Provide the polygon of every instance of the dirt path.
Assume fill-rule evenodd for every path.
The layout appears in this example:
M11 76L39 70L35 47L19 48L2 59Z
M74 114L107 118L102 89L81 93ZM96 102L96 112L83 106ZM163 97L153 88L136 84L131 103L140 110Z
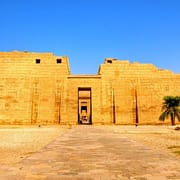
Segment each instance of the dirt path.
M173 179L180 180L180 161L174 156L165 153L146 145L134 140L122 133L119 133L121 129L115 127L91 126L79 126L67 131L52 142L40 150L32 154L13 166L7 165L2 165L0 171L0 179L22 180L26 179L57 180L130 180L164 180Z

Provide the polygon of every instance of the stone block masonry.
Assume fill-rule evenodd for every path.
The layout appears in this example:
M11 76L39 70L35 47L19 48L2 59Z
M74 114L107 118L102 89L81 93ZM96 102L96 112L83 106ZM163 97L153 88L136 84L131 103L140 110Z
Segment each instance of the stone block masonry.
M111 58L106 58L103 64L100 65L98 73L94 75L71 75L70 68L67 56L55 56L51 53L45 53L23 52L14 51L12 52L0 52L0 69L1 73L0 78L0 124L137 124L160 124L158 118L161 112L162 101L163 97L169 95L180 96L180 75L167 70L161 70L150 64L131 63L126 60L119 60ZM170 120L165 122L170 123Z

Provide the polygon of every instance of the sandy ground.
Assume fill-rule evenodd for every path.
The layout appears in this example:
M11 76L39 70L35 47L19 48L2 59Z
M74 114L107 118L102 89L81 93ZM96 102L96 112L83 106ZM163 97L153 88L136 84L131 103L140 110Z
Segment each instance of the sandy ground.
M52 126L44 126L40 127L36 126L0 126L0 164L9 164L16 163L20 161L24 158L39 150L55 139L67 130L68 130L68 127Z
M26 157L39 150L54 140L59 136L66 132L71 127L65 126L44 126L40 127L34 126L0 126L0 164L8 164L17 163ZM99 128L104 128L119 134L119 135L126 136L134 140L157 149L162 150L168 153L171 153L180 158L180 131L175 131L173 127L167 126L137 126L139 127L131 126L99 126Z
M137 126L139 127L131 126L111 126L111 130L112 128L114 132L119 133L119 134L130 138L140 143L142 143L148 146L156 149L161 151L165 151L165 153L170 153L174 155L178 158L180 158L180 130L173 130L176 128L172 126Z

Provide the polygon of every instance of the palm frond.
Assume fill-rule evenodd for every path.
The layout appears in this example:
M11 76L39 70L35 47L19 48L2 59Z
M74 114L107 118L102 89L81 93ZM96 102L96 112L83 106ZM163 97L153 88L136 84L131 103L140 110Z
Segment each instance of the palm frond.
M180 122L180 109L178 108L180 105L180 97L178 96L165 96L163 99L162 107L161 111L162 109L162 114L159 116L159 120L164 121L167 117L168 119L170 115L172 121L173 120L174 120L176 116ZM173 122L172 123L173 125Z
M168 111L164 111L159 117L160 122L161 121L163 121L169 116L167 112Z
M180 114L177 114L176 116L178 120L179 122L180 120Z

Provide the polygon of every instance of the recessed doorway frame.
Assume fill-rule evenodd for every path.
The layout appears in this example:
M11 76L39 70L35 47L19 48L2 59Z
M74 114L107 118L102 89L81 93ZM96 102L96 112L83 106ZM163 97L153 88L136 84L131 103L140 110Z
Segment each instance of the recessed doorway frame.
M78 124L81 125L92 125L92 88L90 87L78 87L78 98L77 100L78 106L77 112L78 116ZM79 110L80 106L80 91L89 91L90 93L90 99L89 97L90 101L90 112L89 119L89 123L81 123L80 118Z

